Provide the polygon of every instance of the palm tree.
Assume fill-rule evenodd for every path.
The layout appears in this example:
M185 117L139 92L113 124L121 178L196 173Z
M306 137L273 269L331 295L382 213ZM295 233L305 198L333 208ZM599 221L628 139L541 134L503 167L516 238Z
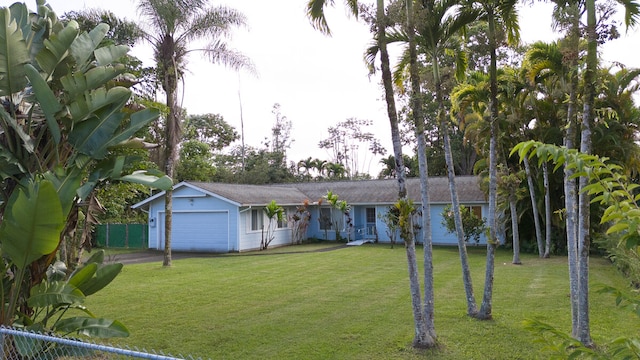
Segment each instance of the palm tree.
M398 183L398 204L409 204L405 181L405 169L396 107L394 97L393 82L388 58L386 29L388 21L384 11L384 0L377 0L376 7L376 39L380 54L382 77L391 129L394 154L396 165L396 176ZM415 252L415 241L411 232L407 232L405 240L409 270L410 286L415 329L414 346L419 347L433 346L435 342L435 330L432 335L427 333L427 325L420 301L420 286L417 273L417 264ZM324 6L328 4L326 0L310 0L307 9L308 15L314 25L325 33L330 33L324 14ZM357 0L346 0L353 13L357 15ZM431 231L423 227L423 232ZM425 262L425 273L428 266ZM408 0L407 4L411 4L412 0ZM411 14L411 5L408 9ZM328 2L332 4L333 0Z
M461 262L463 278L467 301L467 314L474 316L477 312L466 249L464 231L461 218L459 201L455 184L455 167L451 147L448 119L446 115L445 102L443 91L443 83L440 65L444 59L445 53L449 50L457 50L452 41L466 26L477 19L480 13L474 9L461 7L458 1L452 0L446 0L438 1L431 0L422 2L423 12L422 20L416 27L417 32L416 41L418 45L418 50L425 53L430 64L433 76L432 90L438 105L437 118L440 128L440 133L443 140L445 159L451 197ZM456 58L456 75L461 76L466 69L466 58L462 52L458 51ZM396 33L394 39L406 42L408 38L404 34ZM410 58L405 52L404 58Z
M182 79L186 66L186 59L189 53L196 51L203 53L211 62L224 64L234 69L254 69L248 58L228 47L222 38L230 35L232 28L245 25L246 19L241 13L226 7L209 7L205 0L141 0L137 9L148 21L148 28L143 30L143 37L152 44L161 86L166 95L166 104L169 110L165 125L165 173L173 178L177 154L177 146L180 140L180 128L182 112L178 103L178 83ZM172 197L172 190L167 190L165 198L165 242L163 266L171 266ZM194 41L201 39L210 41L206 47L189 49L189 45Z
M488 38L490 55L489 78L489 116L490 120L489 181L489 212L488 216L489 236L487 243L487 256L485 278L485 285L481 307L477 317L481 319L492 319L492 301L495 258L495 251L498 244L496 220L497 192L498 122L499 115L498 104L498 77L497 72L498 26L502 26L507 34L508 42L512 44L519 42L519 28L516 10L517 0L496 1L492 0L470 0L470 6L476 6L484 12L483 20L487 22L488 28Z
M311 179L310 170L313 169L315 164L313 159L311 157L307 157L309 158L301 160L297 163L298 170L303 167L304 171L304 179L308 181L312 180Z

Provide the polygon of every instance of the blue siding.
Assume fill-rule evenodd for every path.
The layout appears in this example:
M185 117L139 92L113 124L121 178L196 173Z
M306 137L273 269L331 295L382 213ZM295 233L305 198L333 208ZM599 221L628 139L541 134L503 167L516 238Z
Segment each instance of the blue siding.
M442 224L442 218L441 214L446 204L432 204L430 207L432 233L432 240L434 244L441 245L457 245L457 239L455 234L448 233L446 229ZM373 235L369 237L365 236L367 232L363 230L366 223L366 207L375 207L371 206L353 206L352 213L354 217L354 224L355 230L352 237L353 240L358 240L366 238L376 238ZM376 221L377 237L380 242L390 242L390 238L387 226L380 220L380 216L388 211L389 206L383 205L375 206L376 210ZM325 231L320 229L319 220L319 209L315 207L310 210L311 214L310 224L307 233L309 238L325 239ZM335 233L332 229L327 232L327 240L335 240ZM488 211L488 206L484 204L474 204L482 207L483 217ZM480 239L480 244L486 244L486 239L483 234ZM396 242L401 240L396 233ZM347 236L343 232L342 236Z
M204 251L221 252L238 251L238 211L236 205L185 186L174 190L173 209L174 213L172 241L172 249L183 251ZM149 209L149 248L160 250L164 249L164 196L151 202ZM226 246L222 246L226 242Z

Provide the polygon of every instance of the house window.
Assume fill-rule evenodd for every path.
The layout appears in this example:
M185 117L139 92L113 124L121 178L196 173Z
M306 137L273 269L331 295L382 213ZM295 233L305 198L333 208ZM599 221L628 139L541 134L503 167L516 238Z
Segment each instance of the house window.
M277 222L277 228L281 229L283 228L287 228L288 226L288 222L287 217L286 210L284 210L282 216L282 220Z
M376 213L375 208L366 208L366 223L371 224L375 224L376 222Z
M263 227L263 211L260 209L252 209L251 212L251 230L253 231L257 231L262 229Z
M319 219L320 225L320 230L329 230L332 228L331 209L329 208L320 208L320 215Z
M477 218L482 219L482 207L480 206L469 206L469 207L471 211Z

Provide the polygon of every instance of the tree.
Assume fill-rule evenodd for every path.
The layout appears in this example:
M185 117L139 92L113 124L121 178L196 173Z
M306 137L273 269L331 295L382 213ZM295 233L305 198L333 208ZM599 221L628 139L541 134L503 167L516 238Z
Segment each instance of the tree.
M367 127L373 125L373 121L352 118L346 120L328 128L329 137L320 141L318 145L321 149L327 149L331 157L330 161L344 166L346 176L351 179L362 173L366 173L363 168L364 164L369 162L365 159L360 159L360 145L364 144L368 146L368 153L372 155L383 155L387 152L381 145L378 139L371 132L363 131Z
M182 140L195 140L207 144L212 151L219 151L229 146L229 145L240 138L234 127L227 123L221 115L217 114L205 114L201 115L192 115L187 117L183 124L183 129Z
M94 318L88 311L88 316L48 322L50 316L62 316L58 311L71 305L58 300L72 293L79 299L91 294L87 287L98 290L107 285L120 270L116 266L99 271L102 260L93 258L87 266L71 275L65 273L55 278L47 277L47 270L54 262L63 237L76 229L79 207L85 204L94 204L93 192L98 184L111 181L128 181L162 189L171 187L171 179L153 170L124 172L135 158L114 151L127 147L141 148L146 145L135 134L158 116L157 110L136 108L129 103L133 91L118 84L118 77L127 70L118 60L127 53L129 47L121 45L101 45L108 30L107 24L100 24L88 32L81 32L76 21L63 24L49 7L39 5L37 13L30 13L25 4L15 3L10 8L0 7L0 38L4 39L0 52L0 95L3 105L0 109L0 148L3 154L0 166L1 192L3 200L0 206L4 281L7 286L1 297L4 310L0 314L0 324L7 326L18 324L37 331L82 331L91 335L106 334L110 336L123 335L121 323ZM51 302L37 304L33 298L44 293ZM40 318L44 310L48 315Z
M277 226L277 223L284 221L284 209L273 200L263 209L263 210L268 219L268 223L266 226L266 230L263 229L263 236L261 240L260 250L266 250L268 246L272 241L275 237L275 230Z
M505 198L509 208L511 221L511 226L513 250L513 258L512 263L517 265L521 264L520 257L520 242L517 206L517 202L522 196L522 192L520 188L523 176L522 171L514 172L515 171L510 171L503 166L499 166L498 193L501 197Z
M414 304L414 316L416 320L416 336L414 340L414 347L429 348L436 346L436 336L434 320L434 304L432 248L430 206L428 187L428 167L426 156L425 124L421 100L422 95L415 39L415 20L417 13L414 9L414 0L406 0L406 17L405 30L408 36L409 62L409 69L411 88L410 102L411 106L411 111L417 143L418 160L420 177L422 225L422 229L424 252L424 302L420 310L422 319L415 313L417 309ZM411 278L411 288L420 287L416 279ZM412 300L420 302L420 296L412 295ZM412 255L408 253L408 260ZM406 248L411 249L411 244ZM412 263L409 267L416 266Z
M286 151L290 148L293 141L291 138L292 122L280 112L280 104L276 103L273 107L272 112L276 118L272 129L271 152L278 152L283 154L283 164L286 164L287 160Z
M427 327L420 302L419 283L417 279L417 268L415 256L415 243L413 226L408 227L408 219L414 211L412 201L408 199L405 181L405 170L401 139L398 123L398 116L394 96L392 76L389 64L386 29L388 23L383 0L377 0L376 5L375 36L380 52L382 79L391 131L394 155L396 162L396 176L398 183L398 201L395 206L399 209L399 225L401 229L401 237L405 242L409 272L415 334L413 345L417 347L423 347L427 336ZM309 17L315 25L326 33L330 33L324 14L324 8L327 0L310 0L307 8ZM357 15L357 0L346 0L352 12Z
M487 39L489 46L490 61L489 68L489 122L490 126L489 167L489 212L488 216L489 236L487 243L487 257L483 298L480 310L476 316L480 319L492 319L492 312L493 281L495 260L495 251L498 244L497 235L496 213L497 199L498 127L499 114L498 103L498 86L497 49L499 48L498 37L499 25L506 31L508 42L514 44L519 40L519 30L515 0L498 1L488 0L471 0L470 4L477 5L483 12L483 19L488 25Z
M476 244L478 244L481 235L486 232L485 220L479 217L473 212L471 208L465 207L464 205L460 205L460 210L462 223L465 230L465 237L464 239L466 243L471 243L471 239ZM442 225L445 226L449 233L457 233L457 228L451 204L444 207L444 208L441 214L442 218Z
M180 153L180 159L178 162L176 170L176 181L197 181L208 182L212 180L215 175L216 171L212 164L211 150L208 144L206 143L195 140L189 140L181 144Z
M180 140L181 111L178 102L178 84L185 71L188 54L195 51L204 53L210 61L226 65L234 69L253 68L248 58L228 47L223 38L230 36L233 27L246 25L245 17L241 13L226 7L209 7L205 0L183 0L177 1L155 0L141 0L138 6L139 13L149 21L149 28L144 30L144 38L152 44L161 86L166 95L166 104L169 109L165 129L165 171L168 176L173 177L177 158L177 146ZM163 266L171 266L172 199L172 189L165 194L165 237ZM205 48L189 49L189 45L196 40L210 40Z

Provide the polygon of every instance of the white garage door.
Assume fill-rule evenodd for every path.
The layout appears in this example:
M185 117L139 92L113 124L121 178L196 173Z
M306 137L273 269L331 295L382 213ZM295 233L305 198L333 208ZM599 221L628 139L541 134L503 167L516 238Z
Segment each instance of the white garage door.
M193 251L202 251L225 252L229 252L229 228L228 213L224 212L173 212L172 241L172 249L176 250Z

